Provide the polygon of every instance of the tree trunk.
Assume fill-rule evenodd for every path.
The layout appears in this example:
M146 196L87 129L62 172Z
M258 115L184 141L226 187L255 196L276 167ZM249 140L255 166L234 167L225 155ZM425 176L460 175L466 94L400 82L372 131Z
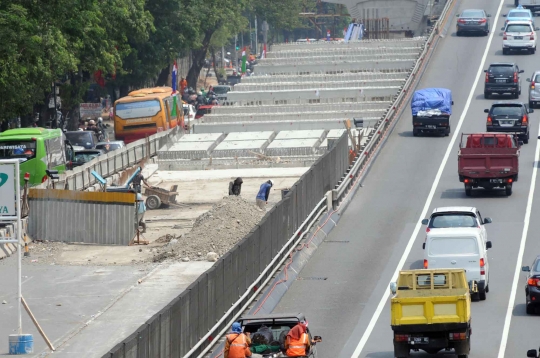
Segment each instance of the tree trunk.
M217 27L207 30L203 39L201 48L197 50L192 50L193 57L193 61L192 65L189 70L186 78L189 87L196 88L197 86L198 78L202 69L204 65L204 61L208 50L211 38Z
M157 87L164 86L166 86L167 85L170 72L170 66L166 66L166 67L162 69L158 77L156 84Z
M218 82L219 85L220 83L221 77L220 79L216 64L216 60L215 49L212 48L211 50L213 65L213 67L217 82Z

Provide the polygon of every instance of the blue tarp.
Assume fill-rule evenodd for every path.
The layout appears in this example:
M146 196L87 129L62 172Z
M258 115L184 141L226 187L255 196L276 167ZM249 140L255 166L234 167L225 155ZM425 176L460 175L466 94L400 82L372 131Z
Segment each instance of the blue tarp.
M438 110L445 114L451 115L452 111L452 94L449 89L439 88L425 88L427 89L417 90L414 94L411 103L412 114L413 116L417 115L419 111Z

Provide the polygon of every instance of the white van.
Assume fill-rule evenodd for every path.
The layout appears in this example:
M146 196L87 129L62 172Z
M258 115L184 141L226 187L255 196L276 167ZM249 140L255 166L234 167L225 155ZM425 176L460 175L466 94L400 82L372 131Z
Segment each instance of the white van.
M489 266L487 250L493 246L490 241L484 242L479 232L476 228L449 228L447 229L440 229L428 233L426 242L423 244L424 252L424 269L453 268L460 268L465 269L468 282L471 289L472 299L486 300L486 292L489 292Z

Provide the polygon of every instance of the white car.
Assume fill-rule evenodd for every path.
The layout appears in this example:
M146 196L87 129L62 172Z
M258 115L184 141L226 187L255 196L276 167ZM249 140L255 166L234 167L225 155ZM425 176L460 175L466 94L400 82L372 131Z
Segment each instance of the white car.
M479 232L476 228L445 228L432 231L428 233L426 243L424 243L424 269L460 268L466 270L466 275L473 299L486 300L486 293L489 292L489 265L487 252L492 246L490 241L484 242Z
M528 21L510 21L501 29L504 31L503 36L503 55L509 54L513 50L525 50L532 54L535 54L536 48L537 35L535 31L539 28L534 28L532 24Z
M474 207L442 207L440 208L435 208L429 219L423 219L422 224L428 226L426 230L427 233L441 229L452 228L465 228L477 230L484 242L487 242L487 232L485 226L487 224L492 223L492 219L488 217L482 218L480 211Z
M192 123L191 122L195 120L196 110L194 106L189 104L183 104L184 118L185 125L188 126Z

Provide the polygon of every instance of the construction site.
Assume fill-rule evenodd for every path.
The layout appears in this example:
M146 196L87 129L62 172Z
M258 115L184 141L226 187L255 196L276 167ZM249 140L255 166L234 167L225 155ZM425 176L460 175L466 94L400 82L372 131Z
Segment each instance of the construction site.
M29 255L22 260L29 282L24 285L25 296L55 348L54 357L81 357L91 343L96 357L106 356L151 318L168 307L169 303L212 271L258 230L270 232L269 226L287 231L272 231L271 235L291 235L326 192L335 187L356 156L369 142L399 93L425 46L425 36L403 39L367 40L361 41L275 44L255 68L254 74L244 78L226 96L230 106L215 106L212 112L193 122L189 132L162 133L144 143L131 145L82 166L78 174L61 176L55 187L72 190L29 189ZM147 208L142 219L136 214L141 200L106 191L111 188L126 186L139 165L148 186L141 191ZM15 295L10 283L0 290L1 316L13 319ZM254 204L261 185L270 179L274 182L265 212ZM47 355L52 351L29 320L25 319L25 328L36 335L35 352ZM302 205L294 219L288 219L283 203L292 202L292 192L296 205ZM243 182L240 196L229 195L229 183L240 177ZM192 348L194 340L182 341L174 356L184 355ZM10 252L0 263L4 268L11 267ZM273 245L268 254L277 252L280 239L272 239ZM279 224L266 224L279 211ZM66 301L66 296L77 297L80 306ZM107 194L116 194L118 203L112 204ZM0 352L7 352L6 342L0 340ZM2 325L0 332L7 335L8 325ZM120 160L124 174L115 169ZM101 183L92 172L100 173L103 178ZM207 325L200 324L199 338ZM122 218L126 223L125 228L117 222ZM114 226L114 235L106 234ZM67 220L73 227L65 228Z

